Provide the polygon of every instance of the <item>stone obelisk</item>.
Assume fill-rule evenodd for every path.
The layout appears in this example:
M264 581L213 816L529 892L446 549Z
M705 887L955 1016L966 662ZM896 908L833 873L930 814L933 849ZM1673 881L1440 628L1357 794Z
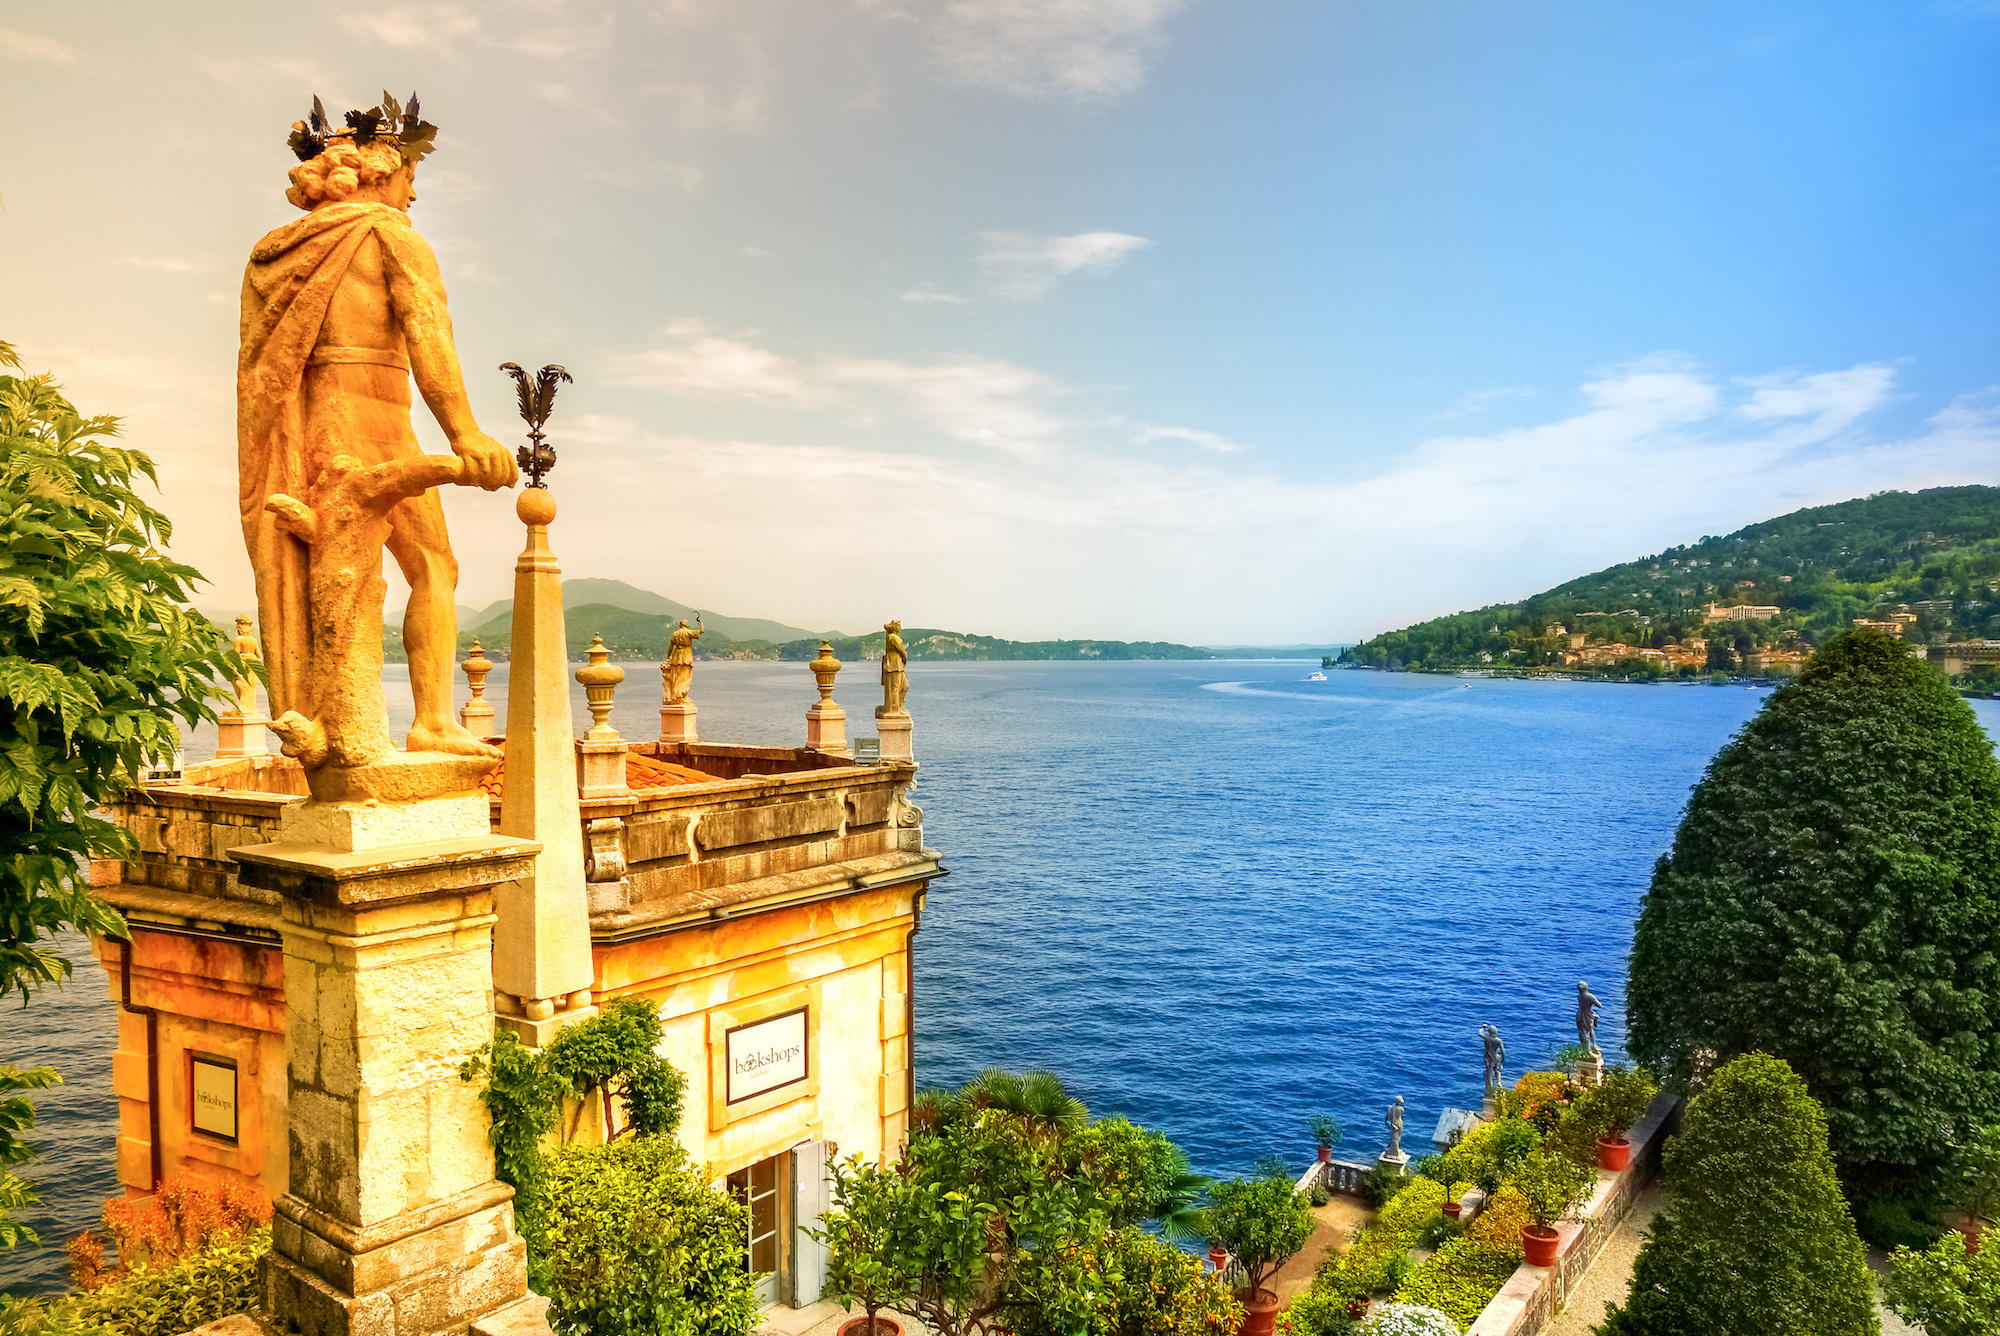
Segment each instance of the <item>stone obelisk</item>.
M494 989L500 995L501 1020L533 1046L548 1041L565 1020L589 1007L593 975L575 744L572 729L560 571L547 536L557 507L545 486L524 486L515 509L527 528L527 544L517 561L512 620L500 833L541 843L533 875L497 889L494 940Z

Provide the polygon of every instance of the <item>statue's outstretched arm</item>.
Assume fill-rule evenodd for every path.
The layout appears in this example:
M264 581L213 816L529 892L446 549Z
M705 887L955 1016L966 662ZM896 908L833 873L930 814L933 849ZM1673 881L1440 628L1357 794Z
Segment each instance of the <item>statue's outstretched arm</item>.
M518 475L513 456L506 448L479 429L471 409L456 352L443 282L434 254L423 238L412 229L380 227L392 308L403 331L415 384L456 453L467 462L464 483L494 490L513 485Z

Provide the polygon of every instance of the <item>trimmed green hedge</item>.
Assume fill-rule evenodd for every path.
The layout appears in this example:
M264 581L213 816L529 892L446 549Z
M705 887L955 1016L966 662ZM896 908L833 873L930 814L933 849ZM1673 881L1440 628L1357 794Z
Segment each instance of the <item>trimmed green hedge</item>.
M1413 1269L1394 1295L1395 1302L1425 1305L1448 1313L1463 1329L1469 1327L1510 1278L1521 1261L1518 1247L1512 1250L1475 1238L1463 1236L1445 1242L1432 1257Z
M1315 1278L1314 1289L1323 1290L1342 1300L1363 1296L1392 1286L1409 1250L1432 1224L1441 1219L1447 1189L1443 1184L1417 1176L1381 1209L1374 1223L1361 1230L1345 1252L1323 1263Z

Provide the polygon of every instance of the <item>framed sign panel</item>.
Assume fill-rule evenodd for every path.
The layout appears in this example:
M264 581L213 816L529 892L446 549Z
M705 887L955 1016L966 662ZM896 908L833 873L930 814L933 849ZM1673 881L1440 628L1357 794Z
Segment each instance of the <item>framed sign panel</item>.
M808 1038L809 1006L801 1006L793 1010L728 1029L725 1037L726 1103L730 1106L807 1081L811 1077Z
M236 1141L238 1134L238 1069L234 1060L190 1052L189 1108L193 1130L231 1142Z

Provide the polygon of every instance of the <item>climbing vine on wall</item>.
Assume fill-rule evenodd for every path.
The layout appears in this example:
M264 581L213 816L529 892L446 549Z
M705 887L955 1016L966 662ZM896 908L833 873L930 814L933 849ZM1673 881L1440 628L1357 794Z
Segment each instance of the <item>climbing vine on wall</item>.
M547 1144L553 1133L565 1144L575 1136L584 1101L611 1091L625 1106L629 1127L619 1135L646 1138L672 1136L679 1123L684 1087L682 1075L653 1051L662 1034L656 1002L622 997L606 1005L597 1016L563 1030L545 1049L529 1049L511 1030L497 1029L493 1040L459 1067L460 1078L480 1085L479 1096L491 1119L489 1134L496 1156L496 1177L516 1188L516 1222L533 1247L540 1231ZM577 1116L565 1127L564 1100L578 1101Z

